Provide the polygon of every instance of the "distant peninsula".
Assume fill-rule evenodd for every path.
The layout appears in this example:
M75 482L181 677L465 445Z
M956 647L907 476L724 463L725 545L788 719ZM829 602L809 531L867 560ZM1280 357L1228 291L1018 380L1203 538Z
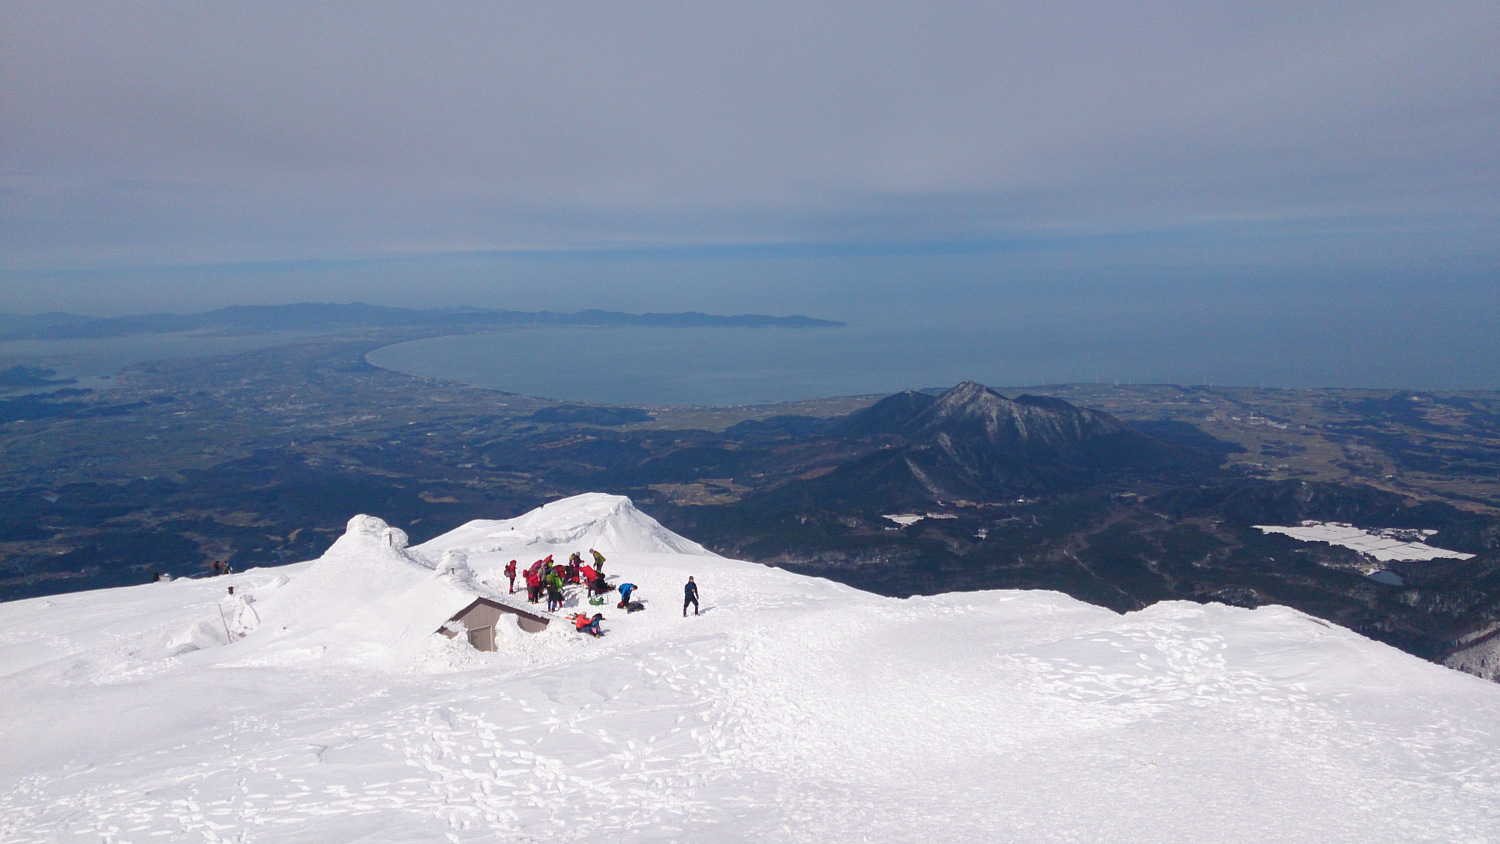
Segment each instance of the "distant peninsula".
M461 308L417 309L355 304L299 303L268 306L234 306L193 314L160 313L102 318L57 312L33 315L0 314L0 340L29 339L81 339L208 330L244 330L249 331L322 330L432 326L461 328L530 325L689 327L782 327L805 328L840 327L845 323L804 316L718 315L695 312L635 314L591 309L572 313Z

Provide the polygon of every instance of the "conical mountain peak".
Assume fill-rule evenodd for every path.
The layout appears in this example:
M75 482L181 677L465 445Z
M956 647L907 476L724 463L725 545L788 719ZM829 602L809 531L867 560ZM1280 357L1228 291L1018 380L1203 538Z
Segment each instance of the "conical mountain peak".
M1076 407L1058 398L1023 396L1012 400L978 382L967 379L936 397L909 390L886 398L850 416L831 432L836 436L898 436L910 442L933 441L940 433L957 442L984 443L1003 450L1040 443L1057 448L1095 437L1123 432L1126 426L1106 413Z
M1004 450L1036 447L1067 448L1084 440L1125 431L1123 424L1107 414L1076 407L1060 399L1038 399L1028 396L1018 400L1012 400L976 382L966 381L947 391L931 406L912 419L907 428L907 435L916 441L930 439L941 433L961 441L987 441L990 446Z
M980 412L991 413L1010 404L1010 399L975 381L964 381L939 396L934 407L934 411L947 414Z
M971 401L985 396L1004 397L984 385L972 380L965 380L951 388L940 396L939 401Z

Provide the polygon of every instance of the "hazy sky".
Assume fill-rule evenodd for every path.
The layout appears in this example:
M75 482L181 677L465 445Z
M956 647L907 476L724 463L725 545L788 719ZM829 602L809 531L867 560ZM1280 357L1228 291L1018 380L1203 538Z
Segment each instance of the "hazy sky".
M1500 3L782 3L30 3L0 3L0 310L185 311L238 302L367 301L387 304L795 312L875 320L877 314L976 319L990 308L1128 310L1134 300L1223 308L1348 301L1500 313Z

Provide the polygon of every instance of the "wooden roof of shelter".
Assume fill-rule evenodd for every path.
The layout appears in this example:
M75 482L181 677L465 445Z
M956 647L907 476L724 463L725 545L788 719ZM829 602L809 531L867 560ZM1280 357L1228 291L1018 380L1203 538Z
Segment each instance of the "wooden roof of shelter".
M453 622L462 622L468 633L468 640L477 650L495 651L494 625L502 614L510 614L518 617L518 624L522 630L535 633L545 629L552 619L550 615L486 597L478 597L451 617L437 632L454 639L458 632L450 628Z

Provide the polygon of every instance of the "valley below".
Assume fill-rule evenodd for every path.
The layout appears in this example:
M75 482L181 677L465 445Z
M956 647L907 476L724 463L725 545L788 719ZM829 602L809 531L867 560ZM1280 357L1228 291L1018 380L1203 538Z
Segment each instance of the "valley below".
M1155 386L1047 385L991 390L973 383L897 394L735 407L634 407L552 401L391 372L368 364L370 350L432 334L430 327L397 327L293 338L275 346L130 366L105 389L80 389L49 373L46 360L14 360L20 385L0 395L0 600L146 582L155 574L202 575L219 559L239 570L303 561L321 555L354 513L376 514L422 542L475 518L508 518L560 497L592 490L627 495L644 511L716 552L899 597L988 589L1049 589L1124 613L1170 599L1244 606L1286 604L1433 661L1446 661L1493 679L1495 634L1500 630L1500 393ZM1352 549L1263 532L1256 525L1295 526L1304 521L1339 522L1365 529L1424 531L1430 545L1471 557L1379 562Z

